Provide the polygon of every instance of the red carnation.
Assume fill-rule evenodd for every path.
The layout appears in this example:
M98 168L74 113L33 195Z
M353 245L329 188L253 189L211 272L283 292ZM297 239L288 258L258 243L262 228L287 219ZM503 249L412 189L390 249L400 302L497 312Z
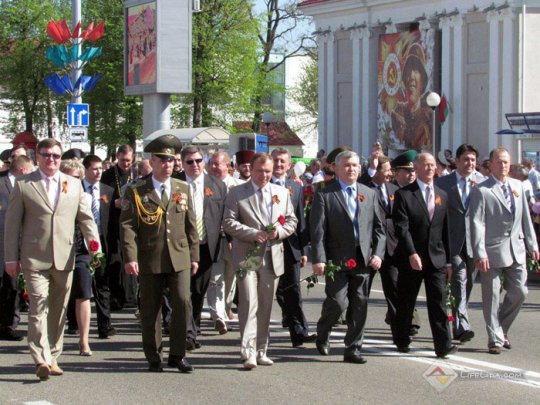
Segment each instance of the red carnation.
M354 269L357 265L357 263L355 259L351 258L352 259L347 260L346 264L345 262L346 267L350 270Z
M29 301L29 293L26 291L25 290L22 296L23 300L27 302Z
M449 322L453 322L455 319L453 315L449 315L448 318Z
M282 215L281 214L278 218L278 222L283 226L285 223L285 217Z
M94 240L91 240L89 246L90 251L94 253L99 251L100 245L98 241Z

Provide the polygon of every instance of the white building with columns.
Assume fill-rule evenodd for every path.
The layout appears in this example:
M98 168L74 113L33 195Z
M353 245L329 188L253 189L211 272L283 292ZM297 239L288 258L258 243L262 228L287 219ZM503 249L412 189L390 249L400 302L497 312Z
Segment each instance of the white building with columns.
M509 148L515 160L518 156L517 140L511 136L497 135L498 130L509 127L505 118L505 113L540 111L540 75L536 72L540 64L540 52L536 42L540 35L540 1L462 0L306 0L299 5L302 12L313 17L319 46L319 147L328 151L339 145L348 144L365 156L369 154L373 143L380 139L378 84L378 56L380 35L410 31L412 27L421 31L430 31L435 40L433 55L435 62L430 90L444 94L451 110L444 125L438 126L436 139L437 150L450 149L454 152L459 145L466 142L478 147L482 156L486 156L490 150L499 145ZM540 150L540 141L531 140L523 142L523 150Z

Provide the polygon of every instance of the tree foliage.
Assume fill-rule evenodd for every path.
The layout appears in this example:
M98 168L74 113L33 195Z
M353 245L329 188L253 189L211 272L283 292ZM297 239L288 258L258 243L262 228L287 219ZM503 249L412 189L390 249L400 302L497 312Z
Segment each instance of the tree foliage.
M176 125L198 127L216 125L226 126L232 114L248 111L256 81L254 77L257 59L257 22L251 18L251 4L249 0L205 0L202 4L202 11L193 15L193 56L193 72L192 93L178 98L178 103L174 109L173 118ZM191 122L187 121L191 115Z
M300 106L301 110L298 114L303 118L302 121L305 122L304 128L312 129L316 129L318 125L318 63L317 59L313 53L310 53L310 61L304 65L304 70L300 75L298 85L290 89L291 99Z
M24 130L34 132L37 136L50 135L50 129L52 124L51 117L54 101L49 96L48 90L44 84L43 79L50 71L45 58L45 51L50 43L45 31L47 22L66 10L67 1L4 0L0 1L0 54L2 58L0 65L0 106L9 113L8 123L3 126L4 131L14 133Z

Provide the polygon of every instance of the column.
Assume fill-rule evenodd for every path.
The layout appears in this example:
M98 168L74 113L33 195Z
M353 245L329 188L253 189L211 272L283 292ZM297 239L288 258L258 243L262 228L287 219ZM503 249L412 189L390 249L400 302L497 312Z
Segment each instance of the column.
M325 104L327 121L326 130L326 150L330 151L336 147L335 134L335 116L337 105L335 84L336 80L335 73L335 37L333 32L330 32L327 37L326 67L327 71L326 80L326 106Z
M515 29L516 13L509 7L499 11L499 19L502 20L502 58L501 69L502 73L501 88L501 101L500 128L507 128L508 124L505 117L506 113L517 112L516 70L515 45L517 42L515 36L517 32ZM515 161L521 161L520 157L514 153L516 142L513 136L501 136L500 144L508 149Z
M499 80L500 76L499 61L499 49L500 45L499 40L499 17L497 11L492 10L487 13L486 18L489 24L489 76L488 80L489 84L489 107L488 120L489 124L488 145L488 150L491 150L498 146L498 135L495 134L500 128L499 124L500 120L499 95Z
M442 31L441 56L441 99L444 94L447 100L452 99L451 86L451 73L452 68L451 59L451 22L449 17L442 17L439 22L439 27ZM453 133L450 131L451 123L449 119L441 125L440 140L437 145L437 151L449 148L453 143Z
M463 87L463 49L464 45L463 40L463 33L464 15L451 16L451 24L453 28L453 64L452 87L451 98L447 97L452 111L448 118L452 123L451 127L452 133L452 149L454 153L458 146L465 142L463 134L463 106L464 102Z
M350 38L352 42L352 143L351 145L353 150L359 153L362 153L360 146L360 139L363 139L365 135L361 129L361 103L360 103L362 87L361 82L361 44L360 42L361 34L358 28L353 28L350 33Z
M371 152L371 148L370 141L371 137L370 128L370 90L371 86L370 73L371 73L370 68L371 64L370 59L370 42L372 33L368 27L365 27L360 30L360 36L362 40L362 90L361 113L361 131L362 135L361 154L364 156L369 156Z
M326 145L326 129L327 125L326 114L326 71L326 34L319 34L316 39L318 43L318 120L318 149L324 149L328 152Z

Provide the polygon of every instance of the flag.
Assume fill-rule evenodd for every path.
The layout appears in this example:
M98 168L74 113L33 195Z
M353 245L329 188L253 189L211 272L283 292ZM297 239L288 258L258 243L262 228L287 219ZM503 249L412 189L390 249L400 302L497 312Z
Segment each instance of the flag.
M441 100L441 101L438 107L438 122L442 124L445 122L447 117L449 113L449 106L446 98L443 93Z

